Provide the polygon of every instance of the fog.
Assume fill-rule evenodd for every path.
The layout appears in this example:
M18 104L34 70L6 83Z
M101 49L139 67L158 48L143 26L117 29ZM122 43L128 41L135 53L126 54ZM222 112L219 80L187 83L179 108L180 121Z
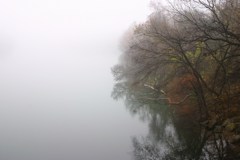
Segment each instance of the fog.
M121 36L132 23L144 21L149 13L149 0L135 0L128 1L106 0L79 1L75 0L9 0L0 2L0 73L1 77L0 84L0 159L7 160L121 160L130 160L131 142L131 136L144 135L147 131L147 126L134 117L128 114L122 102L113 101L110 96L113 85L113 80L110 69L117 61L120 52L118 48Z

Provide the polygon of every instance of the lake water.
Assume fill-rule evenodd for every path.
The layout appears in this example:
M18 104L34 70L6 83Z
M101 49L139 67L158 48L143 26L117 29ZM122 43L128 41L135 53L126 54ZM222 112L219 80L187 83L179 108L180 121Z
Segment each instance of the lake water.
M135 136L139 137L147 135L148 129L147 124L139 120L139 117L130 115L122 101L115 101L110 97L113 86L113 79L110 69L117 61L118 57L117 50L94 48L95 49L88 48L76 50L71 50L71 47L65 48L48 42L40 44L35 41L18 41L18 44L7 54L2 54L0 60L0 73L1 77L0 86L0 159L7 160L130 160L132 156L132 152L133 148L131 139ZM107 51L104 53L96 51Z

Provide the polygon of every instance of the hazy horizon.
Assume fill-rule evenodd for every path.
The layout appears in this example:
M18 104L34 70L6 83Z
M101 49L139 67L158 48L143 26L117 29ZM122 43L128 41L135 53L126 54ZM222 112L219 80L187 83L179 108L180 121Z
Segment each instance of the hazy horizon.
M147 127L136 118L131 117L127 112L122 102L113 101L110 96L113 85L113 78L109 69L117 62L119 54L119 40L128 27L134 23L144 21L149 13L149 0L140 1L135 0L131 1L119 1L105 0L101 1L53 0L24 0L20 1L14 0L0 1L0 73L1 77L0 90L0 138L1 142L0 149L0 158L6 160L75 160L79 159L86 160L113 160L130 159L131 143L131 136L142 135L147 131Z

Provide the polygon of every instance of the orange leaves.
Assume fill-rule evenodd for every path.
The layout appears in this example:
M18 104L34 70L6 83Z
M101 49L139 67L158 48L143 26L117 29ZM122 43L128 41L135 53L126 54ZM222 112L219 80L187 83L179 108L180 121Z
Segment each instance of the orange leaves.
M182 75L184 76L180 77L180 80L179 85L184 89L188 89L188 90L192 89L192 83L193 85L196 81L196 78L193 76L189 74L185 74L187 75Z

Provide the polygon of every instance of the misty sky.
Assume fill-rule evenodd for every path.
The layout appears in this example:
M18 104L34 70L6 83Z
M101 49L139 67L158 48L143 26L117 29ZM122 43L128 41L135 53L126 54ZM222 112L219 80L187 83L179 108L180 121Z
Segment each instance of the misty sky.
M150 12L149 5L149 0L94 0L90 1L72 0L1 0L0 5L0 121L0 159L8 160L123 160L131 159L129 155L132 136L145 134L147 126L127 113L122 103L113 101L110 96L113 85L113 79L109 69L117 62L120 52L118 48L122 34L135 22L143 22Z
M119 41L124 32L135 22L143 22L150 12L149 5L149 0L120 0L94 0L90 1L72 0L7 0L0 2L0 72L2 81L1 85L8 93L12 88L15 95L19 91L16 86L27 86L38 87L42 89L49 86L57 88L64 85L68 90L70 85L78 82L84 88L85 84L91 81L92 85L96 84L95 77L103 77L96 82L106 84L112 82L112 77L105 75L110 74L110 67L116 63L119 55Z
M94 0L90 1L72 0L8 0L0 2L0 72L2 81L1 85L11 96L21 91L14 86L26 86L33 90L42 90L50 86L57 89L62 85L66 90L70 90L72 84L79 83L79 87L83 90L86 89L86 84L91 82L93 86L98 83L107 84L112 82L112 77L109 76L110 72L110 67L116 63L119 55L119 41L123 33L135 22L139 22L144 21L149 13L149 0L120 0ZM97 83L95 77L101 77Z
M77 49L80 47L110 47L116 45L116 39L134 22L143 21L149 13L149 0L142 0L141 2L137 0L126 1L122 0L120 1L114 0L95 0L90 1L68 0L20 0L22 1L14 0L0 1L0 19L1 23L0 28L2 38L1 43L4 45L21 45L27 43L31 46L48 45L46 44L57 45L61 45L62 48L68 48ZM4 42L9 44L3 44Z

